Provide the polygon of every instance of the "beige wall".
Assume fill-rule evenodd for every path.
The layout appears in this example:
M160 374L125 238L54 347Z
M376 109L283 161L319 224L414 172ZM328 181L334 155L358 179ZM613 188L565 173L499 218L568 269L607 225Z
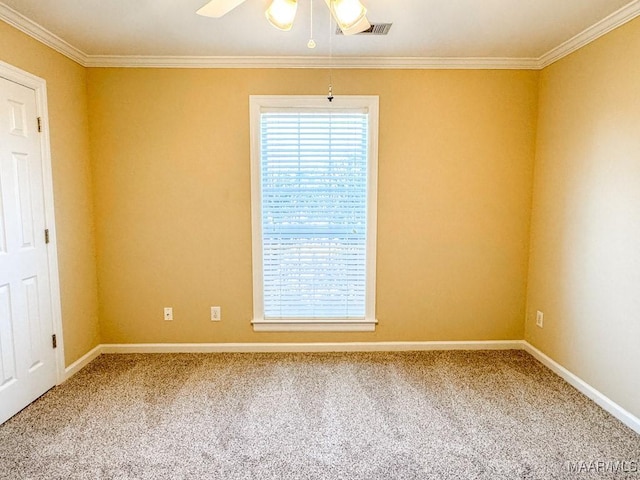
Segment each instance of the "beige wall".
M640 416L640 257L640 64L640 19L636 19L544 70L541 81L530 266L526 339L558 362L634 414ZM535 326L535 310L545 311L544 329Z
M83 67L0 21L0 60L45 79L47 83L55 206L65 354L66 365L71 363L100 343L98 319L94 232L87 107L87 72Z
M380 96L378 245L377 332L364 334L315 333L295 334L254 333L251 328L252 298L249 133L249 94L326 94L329 74L321 70L89 69L89 105L94 173L102 342L220 342L490 340L523 338L531 197L537 106L537 71L333 71L334 94L375 94ZM222 305L222 323L209 322L209 305ZM174 307L174 322L162 321L162 307Z
M251 331L251 254L248 100L249 94L324 94L328 72L320 70L203 70L85 69L0 21L0 59L46 79L48 85L66 360L68 365L100 342L241 342L519 339L523 337L634 414L640 416L640 377L636 374L640 359L640 249L640 96L640 20L634 20L539 73L519 71L334 71L335 94L380 94L380 151L377 313L380 324L375 334L256 334ZM92 199L95 209L102 339L99 332ZM208 322L208 305L223 306L223 322ZM162 322L162 306L174 306L176 321ZM545 311L545 329L535 327L535 310ZM531 210L532 172L535 154L536 169Z

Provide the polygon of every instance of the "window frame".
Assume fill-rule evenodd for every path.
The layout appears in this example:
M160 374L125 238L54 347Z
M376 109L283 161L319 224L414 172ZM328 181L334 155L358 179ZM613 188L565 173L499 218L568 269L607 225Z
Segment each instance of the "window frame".
M250 95L250 130L252 238L253 314L252 324L254 331L375 331L377 321L375 312L376 302L377 215L378 149L378 131L379 101L378 96L336 96L331 103L323 96ZM361 319L350 318L346 319L337 318L317 319L304 318L264 319L262 218L261 143L261 112L270 109L277 109L339 111L366 111L368 120L367 181L367 224L365 316Z

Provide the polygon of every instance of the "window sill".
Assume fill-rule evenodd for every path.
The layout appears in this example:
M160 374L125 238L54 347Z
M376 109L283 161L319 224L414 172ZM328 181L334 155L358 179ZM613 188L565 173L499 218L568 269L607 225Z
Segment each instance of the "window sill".
M255 332L302 332L306 331L311 332L371 332L375 331L377 320L337 319L326 320L304 319L287 319L267 320L261 319L252 321L253 328Z

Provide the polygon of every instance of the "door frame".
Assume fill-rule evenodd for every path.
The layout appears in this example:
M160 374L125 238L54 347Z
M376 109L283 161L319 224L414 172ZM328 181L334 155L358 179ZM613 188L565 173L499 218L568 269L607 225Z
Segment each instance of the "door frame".
M19 84L35 91L37 115L41 118L41 150L43 182L45 226L49 231L49 243L47 249L52 320L52 329L57 341L57 347L55 351L56 371L57 375L56 384L62 383L65 379L64 337L63 333L57 249L57 240L55 224L55 217L50 139L46 80L4 62L0 60L0 77Z

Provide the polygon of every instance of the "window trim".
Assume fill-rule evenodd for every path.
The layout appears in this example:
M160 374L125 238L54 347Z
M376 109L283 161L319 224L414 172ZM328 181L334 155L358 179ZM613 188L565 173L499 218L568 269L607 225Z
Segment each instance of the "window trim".
M375 313L376 297L377 215L378 134L379 96L336 96L331 103L323 96L290 96L250 95L251 184L253 292L253 315L252 324L255 332L314 331L375 331L377 321ZM366 269L365 319L342 319L338 318L324 319L264 319L263 277L262 216L260 117L262 111L274 108L344 110L366 109L368 116L367 226Z

